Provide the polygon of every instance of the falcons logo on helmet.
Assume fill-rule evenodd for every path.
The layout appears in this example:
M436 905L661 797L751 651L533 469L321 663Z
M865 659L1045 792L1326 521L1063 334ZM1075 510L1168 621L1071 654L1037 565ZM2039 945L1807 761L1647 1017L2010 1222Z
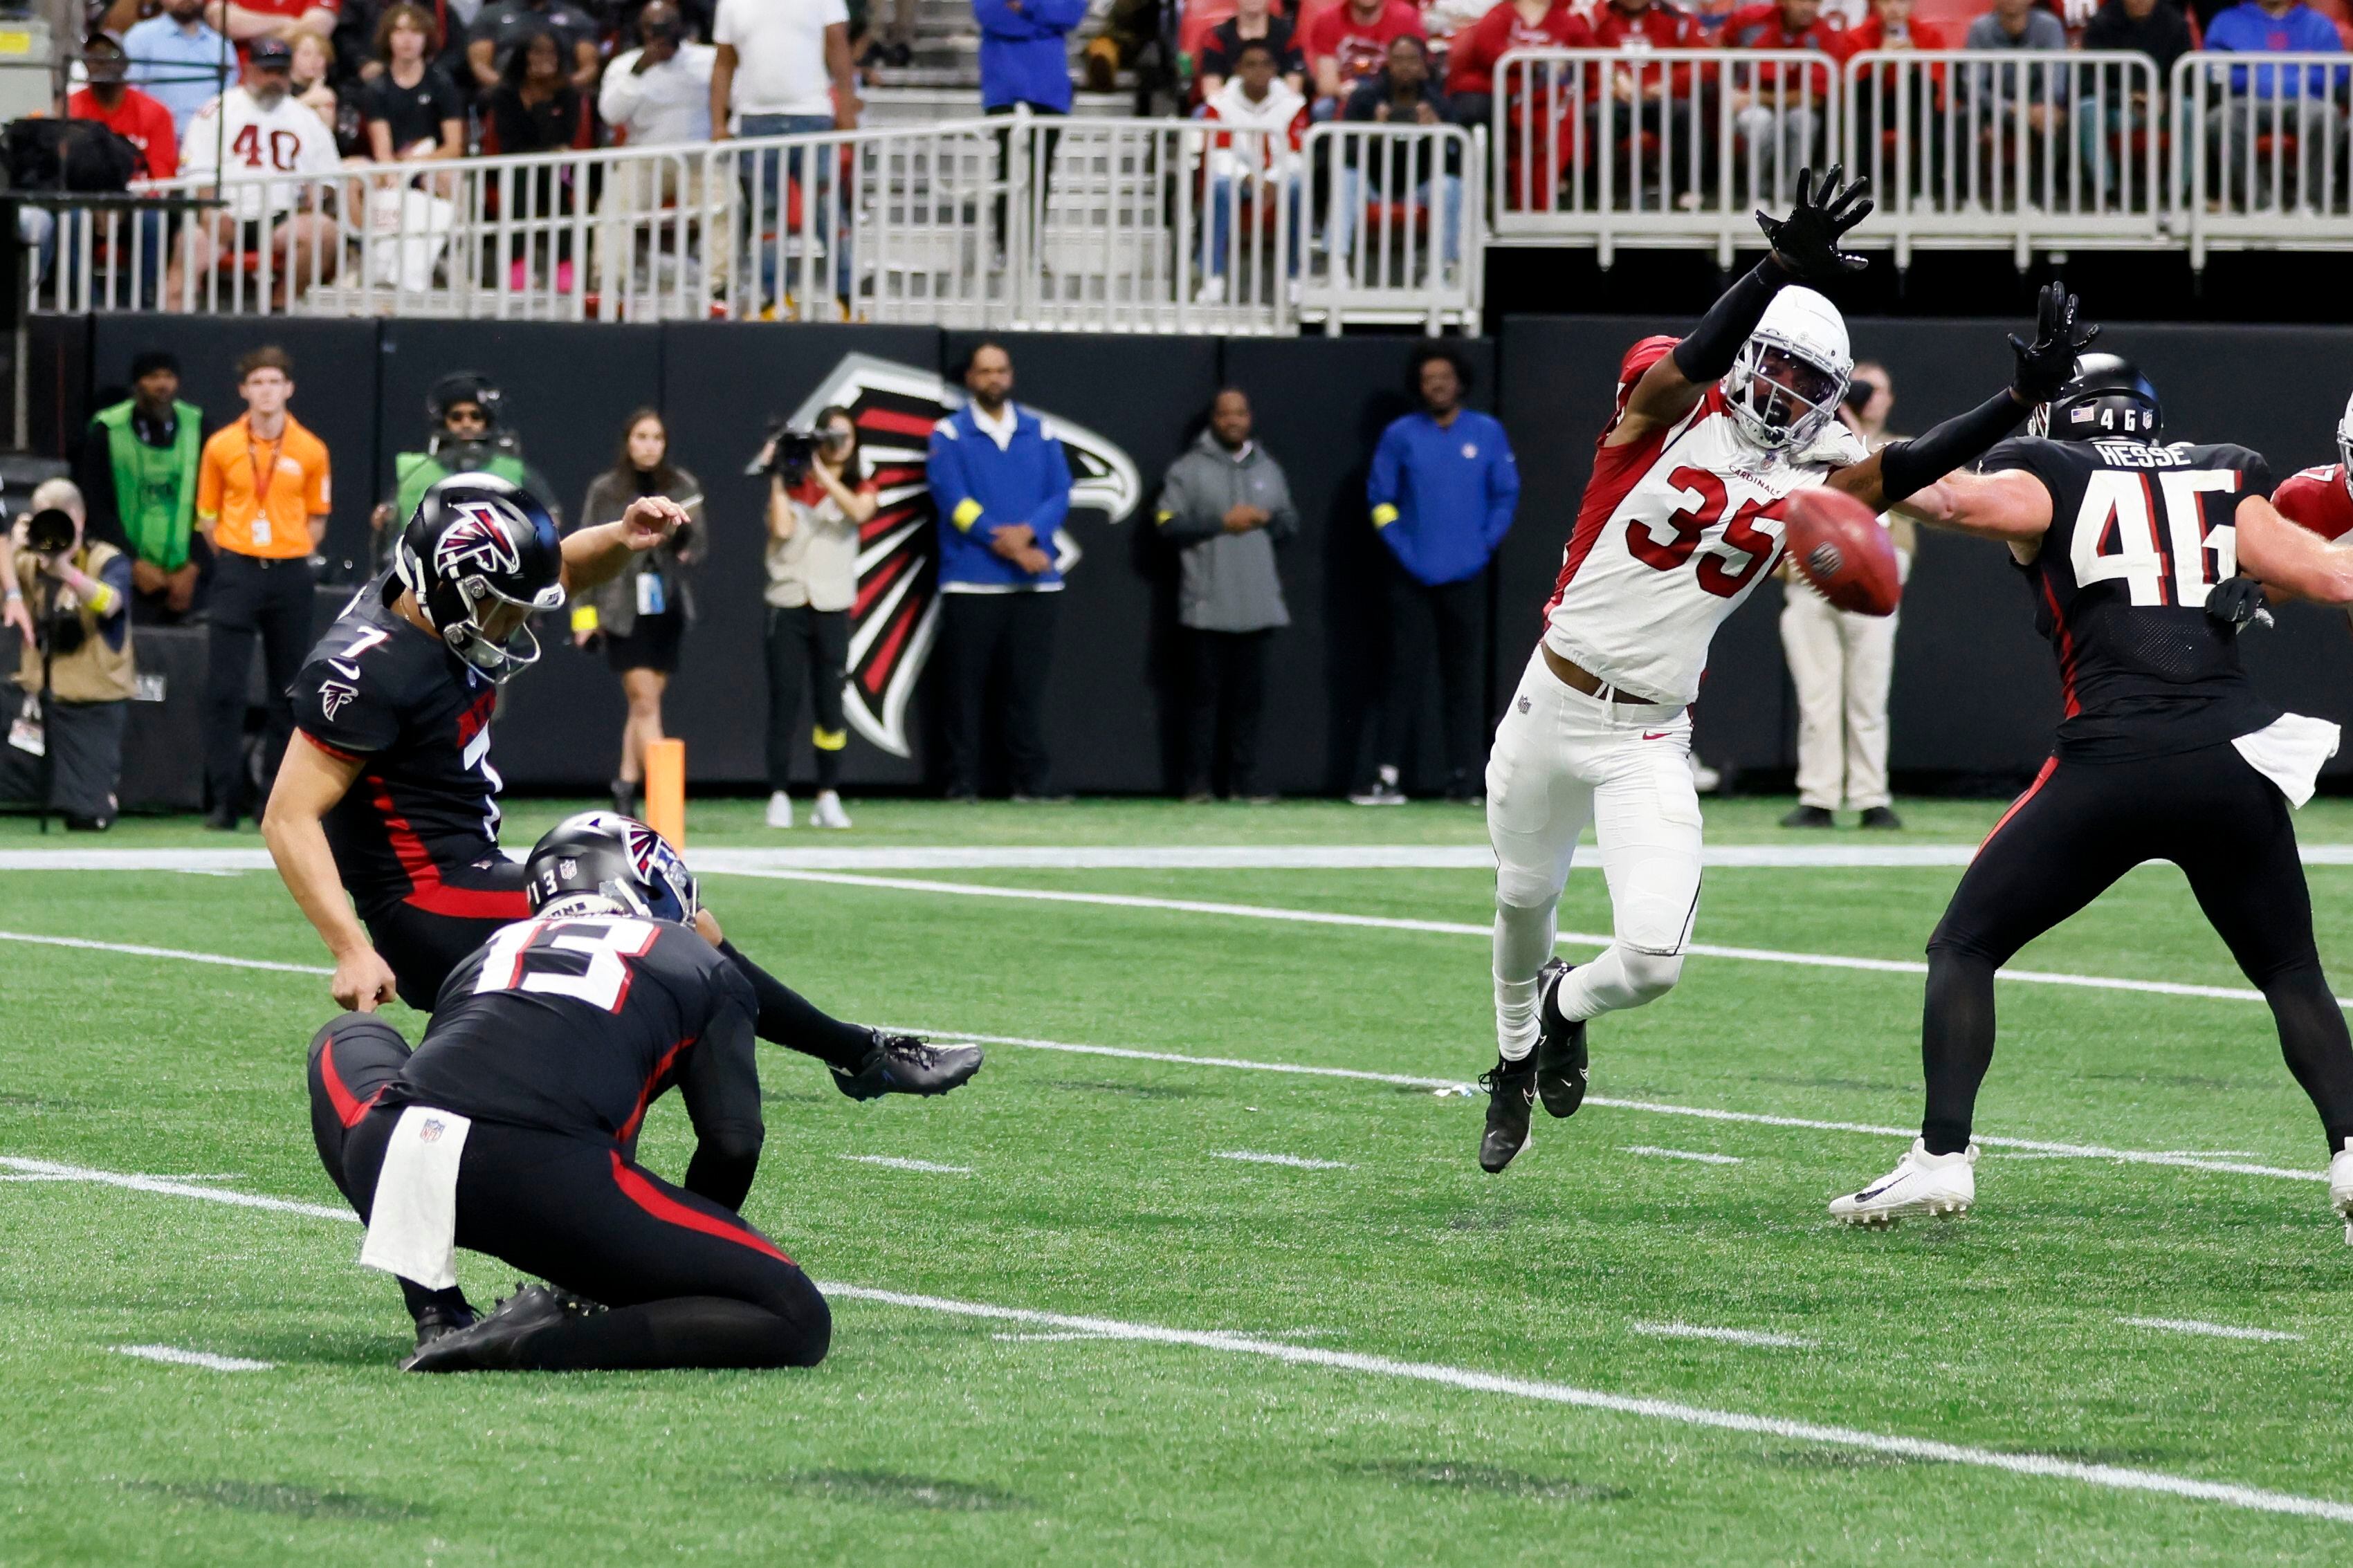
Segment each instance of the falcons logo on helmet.
M456 502L451 509L456 517L437 542L434 554L434 574L449 582L470 575L511 575L521 571L521 555L507 527L528 528L526 521L512 510L492 500L478 499Z
M905 723L907 704L932 646L937 627L936 513L924 471L931 427L966 402L964 388L930 371L858 353L847 355L792 415L792 425L807 429L822 408L835 405L849 409L860 431L861 454L880 490L880 510L860 529L857 595L851 608L846 715L851 726L873 744L899 757L911 755ZM1048 419L1065 451L1072 477L1071 508L1096 510L1116 524L1134 512L1142 500L1142 483L1132 458L1110 440L1052 415ZM1082 556L1068 529L1058 531L1053 542L1059 568L1067 574Z

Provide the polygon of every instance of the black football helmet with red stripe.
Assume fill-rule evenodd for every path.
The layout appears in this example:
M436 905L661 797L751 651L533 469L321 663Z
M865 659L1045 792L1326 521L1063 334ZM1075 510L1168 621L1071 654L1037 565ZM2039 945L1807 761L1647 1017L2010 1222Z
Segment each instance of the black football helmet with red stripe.
M2129 361L2116 353L2085 353L2077 360L2074 377L2048 403L2038 406L2030 416L2029 433L2058 440L2079 441L2122 437L2153 444L2162 428L2161 403L2153 384Z
M499 683L536 661L541 650L528 621L535 612L560 608L565 604L560 539L549 508L527 489L491 474L467 471L444 479L427 490L395 548L395 573L453 653Z
M607 811L590 811L565 819L538 840L526 862L526 895L534 915L622 914L691 924L700 907L698 884L683 860L659 834L641 821Z

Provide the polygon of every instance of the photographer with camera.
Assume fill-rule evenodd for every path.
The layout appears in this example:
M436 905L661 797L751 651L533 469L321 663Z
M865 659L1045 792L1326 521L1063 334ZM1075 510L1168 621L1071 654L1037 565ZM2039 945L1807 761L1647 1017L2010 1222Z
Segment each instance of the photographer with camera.
M794 820L787 782L803 684L808 685L815 716L812 737L818 792L809 817L813 826L841 829L851 827L836 788L847 735L843 704L851 605L855 598L860 529L879 510L879 488L866 471L854 419L849 409L835 405L820 411L812 431L775 430L754 465L769 478L765 647L768 680L767 769L772 790L765 818L769 827L790 828Z
M665 739L661 699L678 663L682 634L693 618L688 573L703 555L704 517L702 488L697 477L669 460L667 426L659 411L646 406L628 417L614 466L593 479L583 502L578 527L587 529L619 521L640 497L666 497L685 510L686 518L662 544L629 557L618 573L573 605L570 623L576 647L602 639L607 665L622 680L627 707L617 775L609 786L616 811L636 816L646 745Z
M115 821L122 743L135 679L128 615L133 573L130 558L109 543L85 540L86 516L81 491L69 479L54 479L38 485L0 552L8 623L23 634L16 681L26 696L9 725L6 746L0 749L0 794L12 800L43 800L64 816L69 830L105 831Z

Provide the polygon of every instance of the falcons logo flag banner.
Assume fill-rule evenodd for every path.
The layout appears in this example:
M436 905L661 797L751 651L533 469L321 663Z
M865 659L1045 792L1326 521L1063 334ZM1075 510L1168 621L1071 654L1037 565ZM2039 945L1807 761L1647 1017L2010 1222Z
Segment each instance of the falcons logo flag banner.
M807 429L821 409L836 404L849 410L860 431L862 455L880 490L880 510L860 531L857 595L852 605L845 712L850 725L873 744L898 757L912 755L904 724L907 704L934 639L937 625L936 512L926 478L927 446L934 425L964 406L965 392L935 372L856 353L846 356L792 414L792 425ZM1103 437L1032 405L1064 447L1072 477L1071 508L1099 510L1116 525L1142 503L1141 479L1129 455ZM1082 554L1066 528L1053 538L1059 568L1067 575Z

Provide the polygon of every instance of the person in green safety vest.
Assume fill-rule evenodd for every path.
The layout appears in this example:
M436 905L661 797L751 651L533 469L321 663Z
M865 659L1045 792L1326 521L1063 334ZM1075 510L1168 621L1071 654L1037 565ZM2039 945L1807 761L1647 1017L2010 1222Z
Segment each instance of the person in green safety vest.
M522 459L520 434L504 416L502 393L487 376L474 371L458 371L438 380L427 394L428 434L424 450L398 453L395 458L392 493L373 510L371 521L378 565L382 565L427 489L458 472L485 472L526 489L545 504L561 527L561 513L544 477Z
M178 398L180 366L170 353L152 349L137 355L131 365L132 397L98 411L90 422L74 466L74 477L86 500L90 537L117 543L132 561L132 619L141 624L173 624L194 608L208 552L192 528L203 436L201 409Z

